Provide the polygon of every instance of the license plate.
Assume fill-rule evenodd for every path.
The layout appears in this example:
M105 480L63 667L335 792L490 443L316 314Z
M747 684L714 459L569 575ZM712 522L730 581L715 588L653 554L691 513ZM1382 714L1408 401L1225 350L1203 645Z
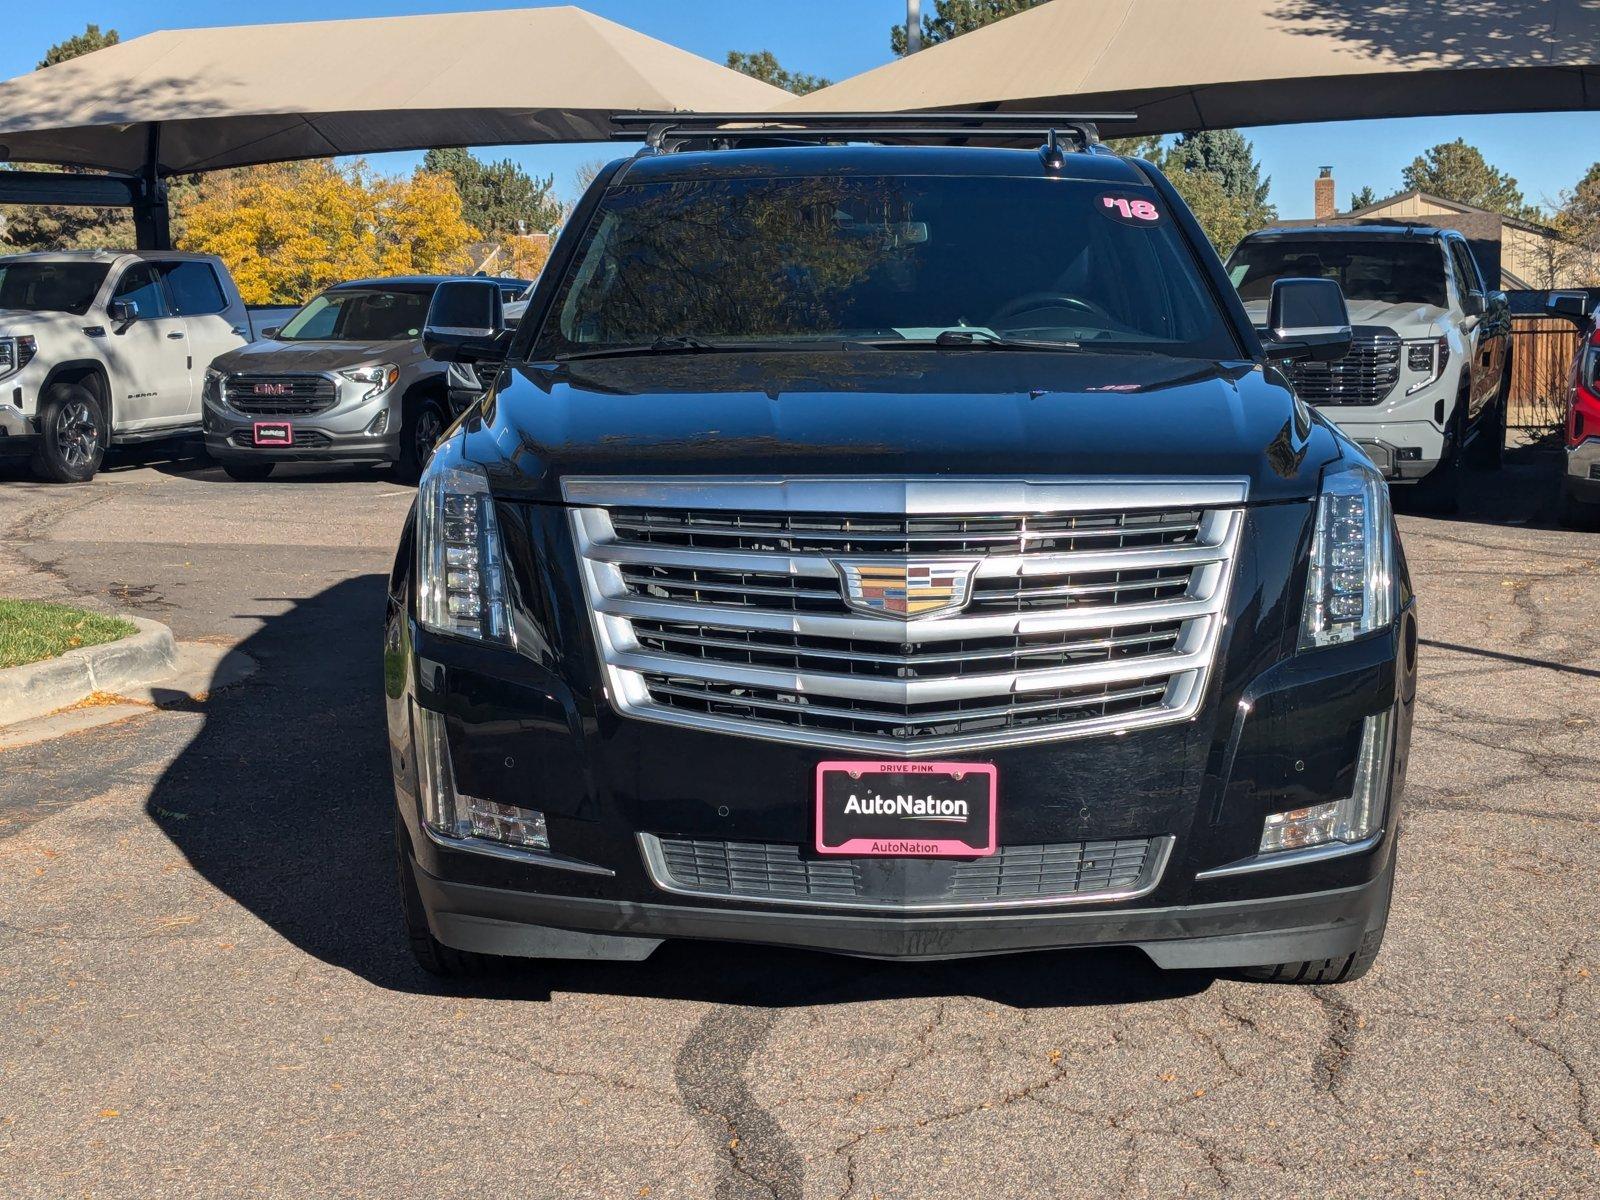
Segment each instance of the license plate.
M989 856L996 850L996 768L990 763L820 762L816 777L816 851L821 854L860 856Z
M274 447L293 446L292 424L288 422L254 422L253 427L253 443L259 447Z

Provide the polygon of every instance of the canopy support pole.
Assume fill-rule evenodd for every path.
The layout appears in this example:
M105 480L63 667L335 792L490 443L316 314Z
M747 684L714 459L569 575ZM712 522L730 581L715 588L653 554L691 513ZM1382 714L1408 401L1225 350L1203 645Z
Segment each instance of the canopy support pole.
M137 248L149 250L171 250L172 246L167 185L161 174L159 163L161 126L159 122L151 122L148 127L145 158L132 206Z

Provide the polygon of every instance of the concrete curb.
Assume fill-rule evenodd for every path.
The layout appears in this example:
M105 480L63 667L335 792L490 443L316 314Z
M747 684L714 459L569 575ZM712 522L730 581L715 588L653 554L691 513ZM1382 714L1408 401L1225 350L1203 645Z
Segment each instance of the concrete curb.
M171 629L163 624L126 614L118 614L136 626L137 633L114 642L74 650L51 660L0 670L0 727L41 716L80 702L96 692L115 692L169 675L176 669L177 653Z

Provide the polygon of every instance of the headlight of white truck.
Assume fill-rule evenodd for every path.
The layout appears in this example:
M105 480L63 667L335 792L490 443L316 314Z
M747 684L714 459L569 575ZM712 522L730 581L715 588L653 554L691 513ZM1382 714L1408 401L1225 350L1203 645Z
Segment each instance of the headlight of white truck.
M1432 385L1443 376L1450 357L1448 337L1441 337L1412 340L1405 342L1405 362L1408 373L1424 375L1422 379L1410 383L1406 389L1406 394L1411 395Z
M0 334L0 378L4 378L19 371L27 366L36 353L37 349L36 339L30 335L8 335Z
M418 605L421 622L430 631L507 645L512 644L502 545L487 476L481 467L435 456L420 482L418 501Z
M1395 616L1393 549L1388 490L1382 476L1364 464L1352 464L1325 473L1317 503L1315 531L1299 638L1301 650L1342 643L1387 627Z
M381 395L394 385L399 376L399 369L394 364L379 364L377 365L342 370L338 372L342 378L363 386L358 397L364 401L373 399Z

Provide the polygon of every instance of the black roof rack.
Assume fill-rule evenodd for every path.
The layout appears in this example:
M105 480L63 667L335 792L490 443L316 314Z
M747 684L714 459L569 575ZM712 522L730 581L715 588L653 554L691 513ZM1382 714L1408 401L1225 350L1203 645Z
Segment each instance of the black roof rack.
M718 147L753 142L764 144L821 141L950 142L957 139L995 141L1014 144L1026 139L1040 138L1053 149L1063 134L1074 140L1079 149L1087 149L1098 141L1097 123L1133 120L1137 114L1117 112L1080 113L939 111L878 113L735 113L645 112L613 114L614 140L644 140L652 150L670 151L686 140L704 140Z

